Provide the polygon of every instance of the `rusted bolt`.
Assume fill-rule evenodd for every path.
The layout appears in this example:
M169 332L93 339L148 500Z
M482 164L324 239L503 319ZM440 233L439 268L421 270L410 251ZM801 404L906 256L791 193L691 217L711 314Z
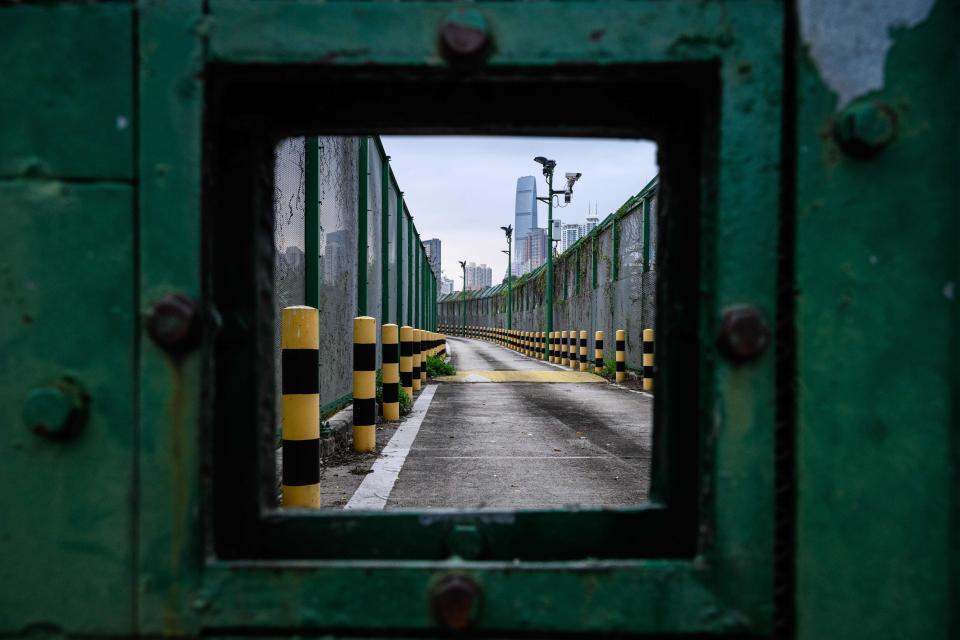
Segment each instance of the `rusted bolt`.
M440 51L447 61L453 63L476 62L483 60L491 49L491 39L487 22L483 16L478 10L470 8L459 8L448 14L441 26L439 32Z
M474 621L480 609L482 598L480 587L470 578L462 575L448 575L441 578L433 588L431 596L432 613L437 623L445 628L456 631L463 630L469 627Z
M170 353L185 353L193 349L199 344L200 334L200 314L196 301L182 294L169 294L154 303L149 312L147 320L147 330L154 342L161 348Z
M893 141L897 132L897 115L891 107L879 101L870 101L849 106L838 115L834 123L833 134L837 143L847 155L857 158L866 158L876 155Z
M87 420L89 399L80 385L72 379L64 378L48 385L41 386L30 390L24 402L22 414L24 422L36 434L47 438L61 440L67 439L77 434Z
M724 313L717 342L718 347L723 355L729 360L736 363L744 363L754 360L760 356L769 344L770 338L770 331L762 315L756 308L749 306L740 306L728 310Z

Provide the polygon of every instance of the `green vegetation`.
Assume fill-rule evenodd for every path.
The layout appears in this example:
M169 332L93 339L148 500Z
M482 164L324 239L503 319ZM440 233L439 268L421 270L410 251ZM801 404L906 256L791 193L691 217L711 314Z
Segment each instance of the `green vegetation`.
M409 395L405 392L402 386L399 390L399 403L400 415L403 416L407 415L411 412L412 408L412 401Z
M599 375L607 379L614 379L616 370L616 364L615 360L606 359L604 361L604 365Z
M427 358L426 365L427 373L428 377L433 378L440 376L448 376L456 374L456 369L449 363L438 356L430 356Z
M399 394L398 398L400 414L402 416L408 415L412 409L412 400L402 387L399 390ZM378 369L376 373L376 399L378 410L378 415L383 415L382 404L383 404L382 395L382 369Z

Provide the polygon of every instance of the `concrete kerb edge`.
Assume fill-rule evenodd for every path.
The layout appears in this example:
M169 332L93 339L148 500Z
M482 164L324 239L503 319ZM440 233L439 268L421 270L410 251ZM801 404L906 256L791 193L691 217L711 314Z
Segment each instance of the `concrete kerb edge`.
M331 435L325 438L321 438L320 447L320 453L322 457L333 455L338 450L343 450L351 447L353 419L353 408L351 403L332 416L326 421L330 431Z

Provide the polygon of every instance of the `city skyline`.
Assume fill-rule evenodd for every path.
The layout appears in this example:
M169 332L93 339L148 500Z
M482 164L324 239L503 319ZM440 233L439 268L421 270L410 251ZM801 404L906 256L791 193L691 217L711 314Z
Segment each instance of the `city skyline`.
M506 239L500 227L515 223L517 180L525 176L534 176L538 195L543 195L546 185L540 166L533 162L533 156L544 155L557 161L555 189L563 188L563 174L568 171L582 172L583 176L575 187L571 205L554 207L555 239L560 236L557 222L585 224L585 219L595 211L601 220L614 211L628 198L641 190L657 172L656 143L644 140L572 138L454 136L383 136L383 142L398 180L404 187L404 199L425 238L439 238L442 244L441 271L454 280L457 291L461 288L459 259L492 267L498 284L507 268ZM547 208L543 202L537 202L537 226L546 229ZM515 231L513 251L516 260L516 242L520 240Z

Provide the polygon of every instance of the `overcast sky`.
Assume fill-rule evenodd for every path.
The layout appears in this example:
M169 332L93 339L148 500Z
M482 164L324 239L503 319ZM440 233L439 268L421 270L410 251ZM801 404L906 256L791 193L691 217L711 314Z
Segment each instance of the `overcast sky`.
M532 157L542 155L557 161L555 189L564 188L566 172L580 172L584 175L575 186L571 204L564 208L554 208L554 218L567 223L581 223L595 208L601 221L657 174L656 145L650 141L568 138L424 136L384 136L382 140L407 205L423 240L438 237L442 243L442 268L446 277L453 279L457 290L463 286L458 261L485 263L493 268L493 283L501 282L506 272L507 256L500 251L506 248L506 240L500 226L513 225L517 177L532 175L537 178L537 196L546 195L546 185L538 164L533 162ZM547 205L539 202L538 226L546 228Z

